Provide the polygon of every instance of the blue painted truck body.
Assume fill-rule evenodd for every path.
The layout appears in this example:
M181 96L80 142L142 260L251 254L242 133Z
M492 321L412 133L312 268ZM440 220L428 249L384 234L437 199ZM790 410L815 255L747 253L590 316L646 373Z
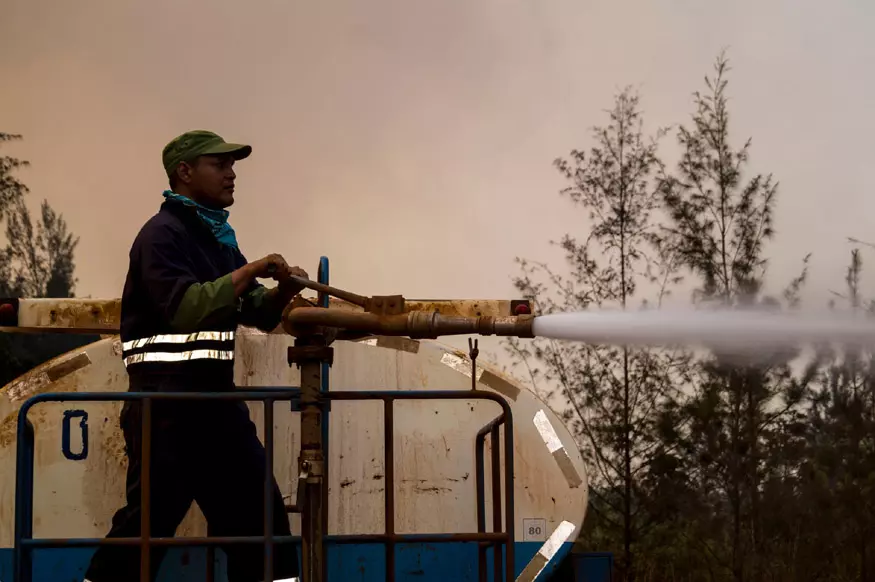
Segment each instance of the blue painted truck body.
M399 545L396 550L396 580L424 582L477 582L477 548L475 543L450 543L437 545L421 544ZM329 582L381 582L385 580L385 552L381 544L345 545L328 547ZM35 549L34 556L33 582L81 582L93 550L81 548ZM203 582L206 569L206 550L199 548L171 548L159 573L158 582ZM536 542L517 542L515 546L515 569L518 576L542 545ZM12 549L0 549L0 582L12 581ZM572 545L567 542L561 552L538 579L548 580ZM215 582L226 582L221 551L216 554ZM605 579L590 576L577 580L588 582L609 582ZM487 560L489 580L493 580L491 553Z

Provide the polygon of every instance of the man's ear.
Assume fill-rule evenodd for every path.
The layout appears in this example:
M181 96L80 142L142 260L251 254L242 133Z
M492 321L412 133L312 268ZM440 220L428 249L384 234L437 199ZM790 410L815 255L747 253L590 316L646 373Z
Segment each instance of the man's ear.
M187 184L191 182L191 176L193 168L188 162L181 162L176 170L177 181Z

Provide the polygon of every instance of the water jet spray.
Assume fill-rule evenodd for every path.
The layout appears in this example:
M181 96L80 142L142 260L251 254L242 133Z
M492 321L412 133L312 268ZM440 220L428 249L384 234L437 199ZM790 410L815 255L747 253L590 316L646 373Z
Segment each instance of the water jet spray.
M875 345L875 323L870 318L852 314L730 309L613 311L597 310L574 313L558 313L534 316L528 302L518 302L509 315L498 316L477 314L449 315L416 303L410 305L401 295L365 297L295 277L299 285L339 298L360 310L326 310L300 298L292 302L283 313L283 329L294 337L324 334L332 339L353 339L368 335L405 336L415 339L435 339L441 336L471 334L554 339L596 344L631 345L659 347L682 345L745 352L780 347L794 347L804 343L820 344L833 342Z

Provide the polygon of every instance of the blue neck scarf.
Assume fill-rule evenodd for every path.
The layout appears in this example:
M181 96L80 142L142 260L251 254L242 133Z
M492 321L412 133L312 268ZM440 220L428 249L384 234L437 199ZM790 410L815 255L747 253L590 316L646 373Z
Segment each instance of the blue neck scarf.
M199 204L193 200L189 198L175 193L170 190L165 190L162 195L167 199L174 201L195 209L199 217L202 221L212 232L219 243L237 249L238 245L235 232L228 222L229 212L226 210L221 210L211 209Z

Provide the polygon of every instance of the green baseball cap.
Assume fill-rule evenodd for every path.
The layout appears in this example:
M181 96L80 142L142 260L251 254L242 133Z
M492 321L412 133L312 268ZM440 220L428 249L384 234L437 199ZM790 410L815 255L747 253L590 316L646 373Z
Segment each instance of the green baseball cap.
M247 145L226 142L223 138L213 132L202 130L196 130L187 132L175 138L164 147L162 154L163 164L167 175L171 176L181 162L190 162L200 156L207 155L233 154L235 160L242 160L249 156L252 150L251 146Z

